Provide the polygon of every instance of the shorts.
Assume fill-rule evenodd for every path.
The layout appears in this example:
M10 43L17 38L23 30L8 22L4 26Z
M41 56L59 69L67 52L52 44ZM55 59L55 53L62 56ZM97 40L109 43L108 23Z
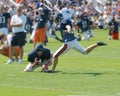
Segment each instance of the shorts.
M42 42L42 44L45 40L46 36L45 28L39 28L38 30L37 28L35 34L33 38L33 42Z
M26 33L24 32L20 32L18 33L14 33L11 41L11 46L17 46L21 47L25 45L26 41L25 38L26 40Z

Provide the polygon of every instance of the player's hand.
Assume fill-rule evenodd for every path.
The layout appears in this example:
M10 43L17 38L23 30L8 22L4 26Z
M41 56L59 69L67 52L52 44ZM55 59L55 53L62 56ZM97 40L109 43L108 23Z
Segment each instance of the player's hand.
M35 64L39 63L40 59L39 61L38 58L35 58L34 62Z

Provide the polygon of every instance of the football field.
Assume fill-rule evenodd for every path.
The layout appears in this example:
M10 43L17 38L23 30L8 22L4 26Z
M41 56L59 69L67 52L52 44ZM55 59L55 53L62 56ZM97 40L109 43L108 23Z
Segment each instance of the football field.
M33 46L32 44L28 43L26 44L24 48L25 50L22 64L15 63L11 64L5 64L8 59L8 58L1 55L0 56L0 96L120 96L120 40L108 40L108 30L100 29L102 30L93 30L96 36L92 38L91 37L89 41L79 41L79 43L86 47L91 44L95 43L98 41L103 41L107 43L109 45L105 46L102 46L98 47L91 52L90 54L86 55L81 54L74 50L71 50L67 53L61 56L60 56L58 65L56 68L55 73L44 73L40 72L41 68L36 69L34 72L28 73L24 73L23 70L28 63L27 60L27 55L30 50L32 50ZM50 49L51 49L52 52L55 52L59 46L63 45L62 44L54 39L49 37L49 42L46 47ZM58 31L57 34L59 35Z

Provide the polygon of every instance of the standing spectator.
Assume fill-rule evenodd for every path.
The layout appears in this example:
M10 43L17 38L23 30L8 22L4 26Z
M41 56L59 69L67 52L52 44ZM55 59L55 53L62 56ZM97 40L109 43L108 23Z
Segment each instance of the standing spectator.
M40 7L38 10L39 12L39 14L36 19L38 22L37 21L36 31L34 37L33 36L34 47L35 49L36 43L39 43L44 44L44 43L46 36L47 20L47 19L45 15L43 13L43 8Z
M113 40L118 40L119 38L119 23L116 19L115 21L115 17L113 17L112 21L109 22L108 27L110 30L109 31L109 35L108 33L109 37L108 37L110 41L111 39L111 35Z
M104 20L103 13L100 13L100 16L98 16L98 25L99 29L104 29Z
M8 32L8 28L10 28L10 21L11 17L9 13L5 12L5 11L4 7L1 7L0 5L0 34L1 32L6 34L7 36Z
M52 70L48 70L47 72L54 72L55 69L57 65L58 61L58 57L62 54L67 52L71 49L74 49L79 52L83 54L88 54L89 53L95 48L99 46L101 46L106 45L106 44L102 42L98 42L94 44L89 46L85 49L83 46L78 43L76 37L74 37L73 29L72 28L72 24L70 20L64 20L61 22L61 26L64 34L63 38L64 42L64 44L59 48L58 49L53 55L53 59Z
M19 55L20 57L18 63L21 64L22 62L23 55L24 51L23 46L24 46L26 41L25 42L26 34L24 31L25 26L26 22L26 17L23 13L22 15L22 8L20 7L18 7L16 11L17 11L17 14L13 16L12 16L11 20L11 24L10 22L12 28L12 32L14 33L12 38L10 50L10 54L9 59L7 63L7 64L11 64L12 62L13 55L14 51L14 47L17 46L19 46L20 50Z

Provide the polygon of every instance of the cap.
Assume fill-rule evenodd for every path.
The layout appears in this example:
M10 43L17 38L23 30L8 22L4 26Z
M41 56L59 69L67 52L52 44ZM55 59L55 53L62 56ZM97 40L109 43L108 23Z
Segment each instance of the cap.
M43 49L43 45L41 44L37 44L39 45L36 45L35 50L37 51L41 51L39 50Z
M39 8L40 6L40 4L38 3L36 3L36 7Z
M43 8L41 7L38 8L39 11L43 11Z

